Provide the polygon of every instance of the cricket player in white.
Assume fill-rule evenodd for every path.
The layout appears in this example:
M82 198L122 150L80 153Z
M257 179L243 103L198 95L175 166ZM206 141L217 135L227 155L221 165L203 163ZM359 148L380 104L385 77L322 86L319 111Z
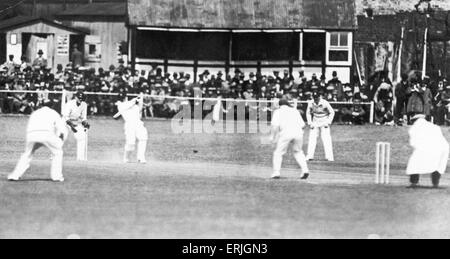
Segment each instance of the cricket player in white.
M64 120L61 117L55 110L47 107L40 108L42 109L37 110L30 116L27 128L26 144L26 148L24 153L21 157L13 173L8 176L8 180L13 181L19 181L29 167L34 153L40 148L44 146L50 149L52 153L51 179L56 182L63 182L64 178L62 173L63 153L63 145L68 133Z
M87 105L85 101L85 95L81 92L77 92L75 95L75 99L70 101L65 104L62 114L65 121L74 134L75 138L77 142L77 161L87 161L87 151L86 147L87 141L87 131L89 130L90 126L87 120Z
M297 109L290 107L289 102L285 99L281 99L279 103L280 104L280 108L274 112L272 120L272 142L277 145L273 155L273 171L272 179L279 179L281 175L280 172L281 170L283 157L286 153L291 143L293 148L294 156L302 171L301 179L306 180L309 176L309 171L304 153L302 149L303 141L303 129L306 125Z
M141 120L142 104L142 98L136 98L128 101L127 93L122 91L119 95L119 100L116 104L118 108L118 113L114 117L114 119L118 119L122 116L125 122L124 129L125 133L126 143L124 149L124 162L128 164L130 155L136 148L136 139L138 143L137 148L137 159L139 163L145 164L146 160L145 155L147 146L148 136L148 132L144 125L143 121Z
M313 160L317 144L317 139L320 131L325 153L326 159L332 163L334 159L330 126L332 124L335 114L334 110L331 106L328 101L324 100L318 93L313 93L313 99L308 104L306 115L308 124L310 127L309 141L308 148L307 160Z
M412 118L413 124L409 131L410 139L410 145L414 150L407 167L407 173L410 177L411 187L413 188L418 186L421 175L431 175L433 187L438 188L439 186L441 176L445 174L449 157L449 144L444 136L440 127L427 121L425 115L419 114Z

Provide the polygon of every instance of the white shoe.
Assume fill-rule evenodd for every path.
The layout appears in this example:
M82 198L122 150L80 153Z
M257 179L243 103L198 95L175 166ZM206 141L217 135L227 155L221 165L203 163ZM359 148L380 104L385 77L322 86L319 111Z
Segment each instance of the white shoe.
M147 164L147 161L145 160L138 160L138 163L141 164Z
M278 173L274 173L273 175L272 173L271 179L280 179L281 177L282 176Z
M8 176L7 180L10 181L19 181L20 179L21 178L17 178L12 176Z
M57 179L52 179L53 182L63 182L66 180L64 178L61 178Z
M335 162L335 160L333 159L327 159L328 162Z

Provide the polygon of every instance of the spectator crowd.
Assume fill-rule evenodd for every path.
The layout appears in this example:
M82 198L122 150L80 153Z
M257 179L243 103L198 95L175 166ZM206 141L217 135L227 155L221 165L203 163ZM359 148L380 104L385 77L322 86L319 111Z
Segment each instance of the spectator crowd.
M428 78L421 80L417 75L409 76L404 75L401 82L395 86L382 74L366 82L364 78L353 85L341 83L335 71L331 80L315 74L309 79L302 70L292 74L288 71L273 71L273 75L263 75L259 73L244 74L238 69L227 75L221 72L213 75L207 70L200 74L195 83L190 74L182 72L164 73L162 69L154 65L150 71L133 71L121 62L118 67L110 66L108 70L77 67L69 64L65 67L58 65L55 74L46 68L45 62L28 64L24 61L20 64L14 64L13 57L0 68L0 90L35 91L34 93L0 93L0 113L21 113L28 114L46 102L50 102L56 107L61 107L61 94L50 92L66 90L105 93L116 93L123 91L135 94L144 93L153 97L145 98L145 116L168 117L174 116L180 109L185 97L199 97L244 100L271 100L284 96L301 101L310 100L313 93L318 92L328 101L342 103L333 105L337 115L334 122L346 124L363 124L369 121L371 106L366 104L374 102L374 120L377 124L402 125L409 122L410 115L422 112L441 126L447 122L450 100L450 87L445 79L441 78L433 81ZM110 116L116 112L116 96L98 94L88 97L89 115L99 115ZM306 104L300 103L299 110L306 110Z

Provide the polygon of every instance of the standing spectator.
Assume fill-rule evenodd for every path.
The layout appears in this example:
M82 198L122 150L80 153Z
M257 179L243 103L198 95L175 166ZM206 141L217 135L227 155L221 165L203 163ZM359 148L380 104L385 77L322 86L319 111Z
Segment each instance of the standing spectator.
M426 116L426 120L431 121L432 114L433 108L433 96L431 91L430 86L428 83L424 83L422 87L423 94L422 95L423 100L424 104L424 109L423 114Z
M37 54L38 54L38 56L33 62L33 67L36 69L43 69L47 68L48 64L47 59L46 60L43 56L44 52L40 49Z
M73 69L75 69L83 66L83 56L82 52L78 49L78 44L74 44L72 53L71 58L73 66Z
M410 84L408 80L408 76L405 74L402 75L402 81L396 86L395 91L396 102L395 113L395 122L398 126L402 126L403 124L403 118L406 113L407 105L408 107L408 101L410 96L411 95L407 93L410 91ZM410 121L409 115L407 119L409 125Z
M412 86L408 91L408 94L410 94L410 97L408 103L407 110L407 114L411 117L417 114L422 114L424 111L424 105L423 96L424 90L420 87L420 83L416 81L412 81L414 82L411 82Z
M435 97L436 101L436 106L435 104L436 109L435 114L435 123L438 125L445 125L446 119L448 116L449 107L450 101L450 85L446 86L445 85L445 90L439 92L437 96Z
M281 83L283 90L285 94L289 93L292 88L294 79L292 75L290 74L288 70L285 70L284 73L284 78L283 78Z

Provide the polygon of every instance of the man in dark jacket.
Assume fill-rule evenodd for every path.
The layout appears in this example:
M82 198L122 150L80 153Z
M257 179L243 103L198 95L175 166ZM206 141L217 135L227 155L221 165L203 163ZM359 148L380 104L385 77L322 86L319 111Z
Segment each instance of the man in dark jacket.
M408 94L408 90L411 86L408 80L408 76L404 73L402 76L402 81L398 84L397 85L395 89L396 104L395 111L395 123L400 126L404 125L403 124L403 118L406 112L407 107L410 94ZM408 124L409 122L409 117L408 119Z

